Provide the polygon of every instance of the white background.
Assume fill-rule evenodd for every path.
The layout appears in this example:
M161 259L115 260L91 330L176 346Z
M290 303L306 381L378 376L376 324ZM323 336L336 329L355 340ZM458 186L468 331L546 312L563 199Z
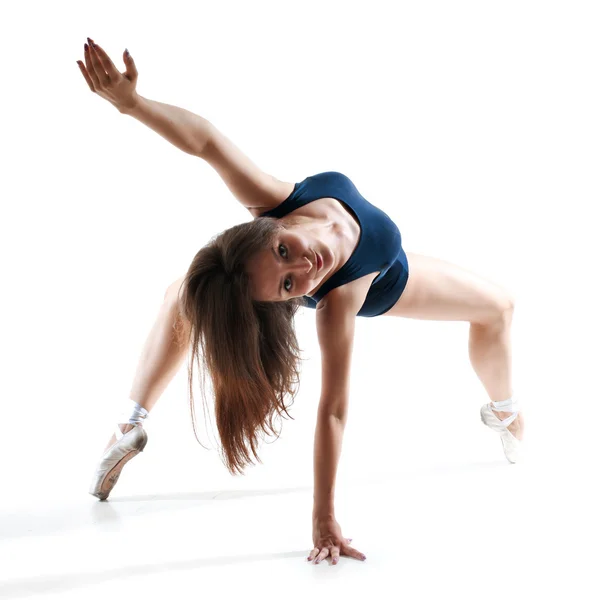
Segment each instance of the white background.
M393 575L405 563L407 522L429 525L433 545L450 544L440 558L464 566L462 544L510 589L530 592L560 570L551 568L559 547L578 569L595 554L584 549L597 522L589 509L598 498L589 494L597 474L599 327L597 294L600 108L598 14L595 2L496 2L209 2L128 3L4 2L0 8L2 166L1 221L2 308L0 315L2 430L0 444L5 525L30 522L27 509L44 521L44 503L94 505L86 487L127 398L142 347L169 284L184 274L196 251L218 232L251 218L208 164L182 152L90 91L76 64L88 35L104 48L123 72L122 52L127 46L139 70L138 92L145 97L186 108L210 120L264 170L290 183L329 169L346 173L366 198L389 214L401 229L405 249L450 261L506 287L517 299L513 330L513 385L525 415L529 463L519 473L504 460L498 438L479 423L479 408L488 398L468 359L468 323L359 318L354 349L350 413L338 472L337 515L346 536L370 541L357 547L375 561L386 544L387 568L363 583ZM248 490L302 490L298 511L285 510L285 495L271 505L282 512L271 526L282 539L288 522L298 523L300 555L311 548L312 448L320 381L319 352L312 309L302 309L296 322L304 358L301 389L290 411L295 420L279 420L282 436L261 447L262 464L248 469L244 477L231 477L215 452L216 426L197 423L203 450L191 430L185 364L154 409L146 425L150 440L145 451L123 471L118 494L194 493ZM464 527L443 535L429 520L452 501L454 508L439 523L449 523L469 498L488 520L476 523L466 509ZM521 547L524 526L551 502L525 554L539 558L535 579L510 553ZM358 502L353 491L394 479L398 494L382 503L373 494ZM408 595L435 584L440 562L427 563L423 554L424 582L405 583ZM560 581L588 591L582 572ZM430 482L431 494L415 487L415 481ZM539 536L553 530L553 549ZM229 531L233 547L245 534ZM383 523L355 520L368 513ZM393 521L401 533L387 535ZM483 536L475 544L466 531ZM225 512L212 518L230 523ZM196 415L203 416L199 391ZM300 583L308 576L291 571Z

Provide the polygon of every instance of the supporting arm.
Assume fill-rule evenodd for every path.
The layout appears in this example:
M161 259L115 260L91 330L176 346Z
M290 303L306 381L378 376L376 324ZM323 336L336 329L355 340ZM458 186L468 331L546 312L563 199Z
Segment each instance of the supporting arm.
M329 518L335 516L334 504L335 482L338 464L341 453L343 435L345 427L345 422L334 415L319 411L315 433L314 456L314 495L313 518Z

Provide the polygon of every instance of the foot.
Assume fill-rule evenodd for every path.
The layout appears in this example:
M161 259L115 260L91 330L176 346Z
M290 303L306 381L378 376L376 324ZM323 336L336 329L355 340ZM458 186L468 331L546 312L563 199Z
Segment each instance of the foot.
M144 428L128 424L118 424L119 430L114 429L114 433L97 466L89 489L89 493L101 500L106 500L114 487L125 464L144 450L148 437ZM119 432L126 436L117 441Z
M123 434L126 433L131 430L134 426L135 425L127 424L119 424L120 429ZM116 443L116 436L117 435L113 434L108 444L104 450L103 453L104 453L112 446Z
M524 432L524 419L521 411L513 421L507 428L511 433L517 440L522 441ZM497 411L492 409L495 415L501 420L508 418L512 414L511 412Z

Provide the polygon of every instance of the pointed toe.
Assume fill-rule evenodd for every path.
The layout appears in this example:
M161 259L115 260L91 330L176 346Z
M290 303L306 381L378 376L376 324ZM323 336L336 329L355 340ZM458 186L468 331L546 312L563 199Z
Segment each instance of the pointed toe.
M144 450L147 443L148 437L146 431L140 426L134 426L131 430L124 434L105 452L97 467L89 489L89 493L101 500L106 500L114 487L120 475L122 469L128 461Z
M494 413L489 404L484 404L480 410L481 421L488 427L499 434L506 459L512 464L514 464L522 461L522 442L517 439Z

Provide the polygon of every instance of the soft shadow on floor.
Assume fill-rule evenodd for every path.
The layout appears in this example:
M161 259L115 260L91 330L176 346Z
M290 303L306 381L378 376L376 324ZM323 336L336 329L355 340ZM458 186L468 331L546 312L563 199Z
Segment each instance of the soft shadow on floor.
M307 551L295 551L234 556L224 556L163 563L155 563L143 565L132 565L121 568L111 569L101 573L96 572L80 573L66 573L48 576L31 577L13 581L7 584L0 584L0 598L12 598L29 597L33 594L69 592L79 587L83 588L135 576L163 574L175 571L185 571L205 567L230 566L261 561L288 559L294 558L306 560Z
M118 487L106 501L100 501L90 495L82 494L81 504L68 503L63 507L46 507L41 504L38 511L13 511L3 515L0 530L0 534L3 539L51 534L70 531L93 525L104 527L118 525L121 520L130 516L137 517L153 513L194 509L205 503L255 497L302 493L312 493L311 485L287 488L231 490L134 495L128 496L119 496ZM521 465L510 465L504 460L493 461L474 463L475 462L419 467L411 471L400 471L383 475L379 474L354 480L351 485L381 484L407 481L416 478L448 473L501 468L517 468Z

